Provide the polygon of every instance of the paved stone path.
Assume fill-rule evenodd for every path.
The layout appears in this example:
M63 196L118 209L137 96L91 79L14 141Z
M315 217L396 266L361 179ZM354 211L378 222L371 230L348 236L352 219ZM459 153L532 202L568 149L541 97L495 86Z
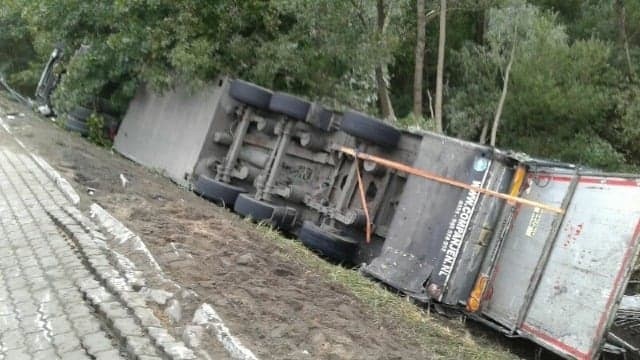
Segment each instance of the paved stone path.
M7 133L0 135L0 360L39 359L194 359L193 352L171 336L147 306L144 299L119 271L110 264L104 247L100 245L104 238L95 228L86 225L89 220L67 201L64 195L33 160L28 153L12 142Z

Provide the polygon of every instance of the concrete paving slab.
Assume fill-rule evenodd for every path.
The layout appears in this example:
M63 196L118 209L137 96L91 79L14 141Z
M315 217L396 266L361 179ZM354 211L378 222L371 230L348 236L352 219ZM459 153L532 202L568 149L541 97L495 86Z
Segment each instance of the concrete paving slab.
M193 352L172 337L161 343L149 335L148 325L159 326L160 323L146 306L145 297L133 291L126 278L110 262L105 251L98 244L104 237L87 228L90 219L77 219L82 214L74 208L74 201L64 194L59 185L24 148L16 144L9 134L0 131L0 247L2 255L0 263L0 359L49 359L53 358L76 359L148 358L194 359Z

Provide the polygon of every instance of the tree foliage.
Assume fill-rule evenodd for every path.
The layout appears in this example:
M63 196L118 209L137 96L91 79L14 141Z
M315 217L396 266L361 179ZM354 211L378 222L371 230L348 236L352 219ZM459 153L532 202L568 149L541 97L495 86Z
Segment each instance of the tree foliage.
M450 128L454 134L471 139L477 138L483 123L493 114L501 81L500 73L508 56L508 49L516 42L516 52L508 98L503 116L502 139L499 143L504 147L516 148L539 156L550 157L611 169L621 168L630 159L617 141L618 136L611 136L612 117L620 101L617 96L622 78L620 69L611 65L613 47L611 43L595 38L571 40L555 13L545 11L522 1L512 1L502 7L491 10L485 45L468 44L456 53L456 60L462 69L460 86L456 88L449 104Z
M22 10L20 0L1 0L0 5L0 43L0 75L6 75L18 90L24 91L28 89L28 84L33 81L27 73L29 69L33 69L37 67L36 62L37 56L33 44L33 39L26 23L22 18L21 14Z
M383 72L400 125L428 127L433 125L431 96L435 89L439 22L427 20L423 75L423 115L412 114L417 21L415 0L380 1L376 0L211 0L95 0L0 0L0 69L21 92L33 93L40 71L55 44L65 45L64 75L53 104L65 110L79 104L91 104L97 97L105 98L122 113L138 86L145 83L160 91L178 85L196 89L221 74L241 77L278 90L291 91L338 108L349 107L380 114L376 69L389 69ZM640 165L640 92L637 75L640 71L640 2L629 0L598 1L594 0L453 0L448 2L446 48L443 79L444 127L447 134L477 141L496 113L511 49L515 53L498 132L498 146L609 169L627 169ZM425 0L425 12L439 14L440 0ZM383 4L385 31L379 31L379 4ZM90 49L79 56L75 52L83 45Z

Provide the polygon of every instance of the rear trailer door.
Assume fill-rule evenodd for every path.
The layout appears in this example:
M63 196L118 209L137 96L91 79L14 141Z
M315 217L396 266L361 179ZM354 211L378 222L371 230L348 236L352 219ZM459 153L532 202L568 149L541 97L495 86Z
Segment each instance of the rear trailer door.
M546 168L529 175L527 180L528 186L522 197L542 203L567 208L564 215L551 213L527 206L517 206L511 225L493 267L490 284L483 299L482 315L543 346L567 358L592 359L598 356L605 333L611 322L638 252L638 237L640 230L640 179L611 177L600 174L588 174L576 175L567 170L556 168Z
M115 139L114 148L124 156L147 167L160 170L167 176L179 184L189 187L190 177L193 172L202 149L206 144L214 122L214 115L221 110L220 99L228 87L228 82L220 80L193 94L185 88L177 88L162 94L155 93L145 86L140 87L135 97L131 102Z

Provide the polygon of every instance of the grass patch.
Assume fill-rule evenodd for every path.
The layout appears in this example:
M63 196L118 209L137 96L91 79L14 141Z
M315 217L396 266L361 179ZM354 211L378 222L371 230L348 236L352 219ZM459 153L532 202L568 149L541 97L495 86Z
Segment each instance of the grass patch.
M413 303L407 298L394 293L377 283L363 276L357 271L328 263L320 258L297 241L283 237L280 233L265 225L258 225L258 229L268 238L275 242L282 251L279 255L286 261L299 265L324 277L328 280L345 288L370 309L371 318L377 325L392 325L405 339L417 343L427 354L432 354L434 359L517 359L518 357L504 349L500 346L481 337L473 336L466 330L462 321L454 322L432 316L426 311Z

